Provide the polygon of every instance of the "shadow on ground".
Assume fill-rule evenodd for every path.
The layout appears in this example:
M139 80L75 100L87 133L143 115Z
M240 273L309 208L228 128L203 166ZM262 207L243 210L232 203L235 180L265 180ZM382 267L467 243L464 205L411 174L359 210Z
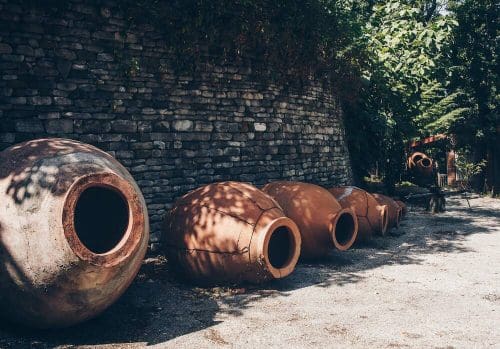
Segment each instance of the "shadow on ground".
M176 282L168 271L166 260L155 258L146 260L136 280L119 301L107 310L99 317L68 329L54 330L37 330L27 329L15 324L0 323L0 348L9 347L15 348L24 347L48 348L59 346L87 345L91 346L103 344L122 343L137 343L154 344L164 342L187 333L195 332L216 324L214 317L219 308L217 302L208 294L199 293L199 290Z
M96 319L66 330L39 331L25 329L20 326L0 323L0 347L11 348L25 347L46 348L58 346L67 347L79 345L117 344L121 346L125 343L154 345L190 333L206 329L217 324L226 317L242 315L247 308L254 306L262 299L272 297L287 297L293 290L310 286L317 287L341 286L363 280L365 271L383 266L403 264L422 264L425 255L437 253L464 253L473 252L462 244L468 235L493 232L500 224L499 209L473 205L472 209L468 209L466 202L458 197L448 199L448 212L438 215L432 215L414 207L401 227L392 231L389 236L375 239L371 242L343 253L334 252L327 258L313 262L302 262L290 277L269 283L262 287L248 286L241 288L198 288L178 281L170 270L167 261L161 258L150 258L146 260L136 281L119 301Z

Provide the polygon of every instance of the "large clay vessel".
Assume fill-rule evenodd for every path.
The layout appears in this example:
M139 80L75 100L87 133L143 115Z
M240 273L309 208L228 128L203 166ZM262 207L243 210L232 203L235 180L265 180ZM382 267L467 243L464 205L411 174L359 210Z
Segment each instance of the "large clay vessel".
M413 152L408 158L408 168L411 169L417 166L417 163L421 161L422 159L427 158L427 155L421 152Z
M127 170L108 154L92 146L66 139L40 139L13 146L0 153L0 315L8 319L30 326L42 328L66 327L96 316L119 298L133 280L139 269L147 248L149 236L148 217L145 202L137 185Z
M319 258L328 254L331 249L336 248L342 251L349 249L353 244L357 236L358 224L354 212L349 208L343 208L327 190L319 186L307 183L280 181L267 184L262 189L279 203L287 216L297 223L302 237L301 257L305 259Z
M375 235L385 235L387 230L388 220L388 209L386 205L380 205L372 195L364 190L353 186L343 186L329 189L329 190L344 208L351 208L355 213L358 219L358 236L357 241L366 241L370 239Z
M384 195L375 193L376 194L372 194L379 204L383 205L387 205L388 209L388 228L399 227L400 222L402 218L402 209L396 201L389 197Z
M395 201L400 207L402 211L402 216L405 216L406 215L408 211L407 206L403 201L399 200L395 200Z
M433 160L425 154L421 152L413 152L408 159L408 168L414 175L418 175L427 177L431 177L433 172Z
M190 192L177 200L172 209L165 217L163 232L163 240L166 253L173 266L187 278L199 284L239 283L243 282L258 283L288 276L294 269L300 254L301 238L296 224L285 216L280 206L270 197L252 185L236 182L221 182L204 186Z

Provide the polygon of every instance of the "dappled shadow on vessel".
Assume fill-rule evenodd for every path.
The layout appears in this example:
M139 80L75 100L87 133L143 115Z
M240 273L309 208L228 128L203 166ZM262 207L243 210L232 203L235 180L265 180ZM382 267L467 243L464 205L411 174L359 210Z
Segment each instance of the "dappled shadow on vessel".
M163 263L145 263L139 276L123 296L111 307L94 319L67 329L47 330L30 329L20 324L11 323L6 319L0 319L0 348L38 347L42 348L55 346L94 345L132 342L153 344L160 343L184 334L201 330L215 324L214 317L218 309L217 303L209 298L194 293L190 288L173 281L165 283L147 276L152 270L163 269ZM77 177L102 168L101 162L111 161L110 157L103 155L103 159L96 159L92 154L96 150L88 145L60 139L37 140L11 147L8 151L0 154L0 180L6 180L2 196L8 204L21 205L38 196L43 191L48 191L55 196L64 194ZM32 279L25 274L25 267L19 257L24 252L9 250L9 244L15 231L4 229L13 218L0 214L0 283L7 274L16 276L17 281L28 287L36 287ZM81 166L82 161L86 162L85 166ZM74 153L78 153L77 160ZM11 224L10 228L16 227Z
M151 258L146 260L137 279L121 299L97 318L69 329L44 331L26 329L19 325L0 323L0 347L24 347L31 346L45 348L57 346L114 344L127 343L142 343L150 345L164 342L189 333L205 330L228 318L243 315L245 310L256 306L265 299L289 297L293 290L308 287L319 287L340 286L357 283L367 277L364 272L381 266L419 264L423 263L426 255L441 253L466 253L474 252L463 243L470 234L495 232L500 223L497 212L484 207L476 207L477 216L467 214L471 212L463 206L461 199L458 205L451 199L447 213L440 215L431 215L422 211L411 212L398 229L391 231L387 237L378 237L366 244L357 246L346 252L333 251L329 256L315 261L301 261L293 274L286 278L259 285L241 285L230 287L201 288L179 281L164 258ZM485 226L484 221L491 222Z
M440 215L432 215L422 210L411 212L398 229L392 229L386 237L379 237L345 252L332 251L327 257L312 261L301 261L293 274L284 279L273 281L264 285L248 287L245 293L224 297L218 302L224 305L225 312L229 312L233 315L241 315L245 309L256 305L262 299L272 297L286 297L294 290L306 287L318 287L341 286L359 282L368 277L362 272L389 265L401 265L422 264L425 260L425 255L443 253L467 253L475 252L464 244L469 234L490 233L496 231L500 223L497 211L477 207L476 212L483 212L477 216L490 221L490 225L485 225L471 217L461 213L461 208L452 201L447 213Z
M358 282L365 278L362 272L386 265L400 265L421 264L424 260L426 255L440 253L464 253L475 252L464 244L469 235L481 233L491 233L497 230L500 225L500 217L497 210L478 207L474 209L477 215L467 216L468 210L462 212L462 207L452 201L448 212L441 215L432 215L422 210L410 213L398 229L392 229L386 237L379 237L362 244L358 244L351 250L344 252L333 251L329 256L315 261L301 261L294 273L284 280L278 280L264 286L266 294L273 290L284 293L299 288L311 286L327 287L331 285L341 286ZM486 220L490 224L484 224L474 219L479 217Z
M70 140L53 138L54 139L38 139L15 145L0 153L0 180L9 180L5 193L0 194L11 198L16 205L20 205L31 198L38 196L43 190L49 190L53 196L63 195L76 178L87 174L93 170L98 170L102 168L98 162L103 162L110 157L106 154L102 154L103 160L91 155L97 151L89 145ZM87 163L82 167L82 162Z
M134 343L157 344L190 333L203 330L218 323L216 315L225 312L220 307L230 303L229 299L235 294L234 288L219 288L205 289L181 282L174 275L174 262L167 263L164 258L155 258L145 261L135 281L119 301L96 318L64 330L41 330L29 329L19 324L11 324L4 322L0 324L0 347L28 347L34 345L41 347L84 345L92 346L101 344ZM190 237L198 239L214 249L213 253L226 255L248 253L248 246L243 243L241 224L251 234L258 220L265 211L277 209L277 203L265 196L260 198L251 194L258 189L245 185L240 185L237 190L229 185L224 191L213 192L204 199L194 198L193 207L204 207L210 210L194 210L180 219L190 220L197 229L188 232ZM240 292L246 298L233 304L232 308L237 306L242 309L256 302L259 298L271 296L257 293L253 294L245 290ZM25 266L7 253L2 253L0 261L4 270L12 270L10 263L15 263L21 274ZM238 227L223 225L225 234L216 234L222 229L214 229L227 222L224 218L228 213L245 219ZM210 270L217 267L218 260L208 257L196 261ZM34 287L30 278L23 278L28 287ZM251 209L254 214L245 216ZM226 314L233 313L230 308ZM282 247L288 249L288 245Z

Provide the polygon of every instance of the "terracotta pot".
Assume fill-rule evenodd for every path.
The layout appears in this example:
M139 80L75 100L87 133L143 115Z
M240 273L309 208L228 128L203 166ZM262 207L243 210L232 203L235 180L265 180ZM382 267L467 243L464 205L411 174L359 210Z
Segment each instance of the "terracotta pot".
M413 152L408 158L408 168L411 169L415 167L417 163L418 162L424 158L427 158L427 155L421 152Z
M388 209L388 228L399 227L400 222L402 217L402 208L391 198L387 196L380 194L374 193L373 196L379 204L383 205L387 205Z
M433 170L433 160L425 154L421 152L414 152L408 159L408 169L416 175L420 175L428 177L432 176Z
M263 187L263 191L267 193L279 203L287 216L297 223L302 237L301 257L306 259L317 258L327 255L332 248L336 248L342 251L349 249L357 237L358 223L353 211L349 208L343 208L327 190L319 186L307 183L280 181L267 184Z
M5 318L31 326L43 328L66 327L96 316L114 302L126 289L137 274L146 251L149 238L148 217L145 202L138 187L126 169L108 154L92 146L69 140L59 139L40 139L13 146L0 153L0 311Z
M224 182L207 185L190 192L176 201L173 208L166 216L163 231L164 246L169 259L184 276L198 283L205 284L252 282L257 283L288 276L294 269L300 254L301 239L299 231L295 223L285 216L280 206L270 197L249 184L234 182Z
M395 201L400 207L402 211L402 216L405 216L407 214L408 210L406 205L403 201L399 200L395 200Z
M387 230L388 220L388 209L386 205L380 205L372 195L364 190L353 186L345 186L328 189L332 193L339 202L343 208L351 208L355 213L358 219L358 241L366 241L372 238L374 234L381 235L385 235Z

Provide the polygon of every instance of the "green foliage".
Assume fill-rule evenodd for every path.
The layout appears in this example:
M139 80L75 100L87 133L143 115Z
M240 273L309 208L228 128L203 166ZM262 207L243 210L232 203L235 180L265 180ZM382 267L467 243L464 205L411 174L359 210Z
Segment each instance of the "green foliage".
M422 21L421 10L401 1L392 0L375 6L374 11L366 26L366 32L367 48L373 58L374 62L378 69L370 75L377 73L384 81L392 91L405 98L404 103L411 107L408 102L412 102L419 98L419 93L422 83L427 83L432 76L437 62L442 56L441 50L449 38L452 29L453 21L446 17L439 17L432 21L426 23Z
M350 140L350 150L355 164L355 171L363 175L373 166L375 161L384 164L385 181L390 191L404 170L405 142L420 134L417 127L424 121L433 121L454 111L449 100L440 101L446 96L441 85L433 86L437 80L441 62L444 58L445 49L449 44L452 31L455 23L451 17L426 13L425 1L378 1L367 14L361 42L370 59L363 72L366 83L362 90L358 101L346 106L348 132ZM432 108L437 100L441 102L441 110Z
M456 109L442 115L429 122L425 127L430 130L437 129L455 135L456 144L460 149L472 148L472 157L475 163L479 163L483 160L488 159L488 170L479 172L472 176L475 189L482 190L485 183L487 190L497 194L500 190L500 122L498 106L499 98L498 88L499 84L499 63L498 50L500 38L500 8L498 1L490 0L477 1L469 0L463 0L457 1L451 0L449 6L451 13L458 23L453 32L453 41L449 48L450 54L448 60L443 63L443 70L448 72L442 79L448 95L456 97L453 103Z
M138 59L134 57L135 58L131 58L127 68L126 73L128 76L133 77L138 75L141 69L140 64Z
M460 172L464 181L468 182L472 177L472 176L480 174L484 169L486 165L486 161L482 160L478 162L472 162L467 160L468 156L459 156L456 161L456 167Z
M472 178L481 174L484 170L487 164L486 160L481 160L476 162L470 161L471 155L469 151L463 151L465 152L456 157L456 165L457 169L461 176L462 180L462 189L466 190L470 190Z
M464 0L466 1L451 1L451 7L459 25L454 32L454 43L450 63L451 68L450 89L459 89L464 91L469 98L462 101L467 105L472 105L474 112L470 114L468 120L459 120L455 123L450 125L449 129L459 135L463 143L469 144L480 143L486 144L494 142L498 135L496 127L499 123L498 112L498 104L500 97L497 89L499 85L499 63L498 50L500 38L500 28L499 17L500 7L497 1L490 0L478 1Z
M500 6L493 0L478 1L470 0L445 1L427 0L389 0L372 2L373 6L366 7L364 31L359 40L370 59L362 71L366 83L361 90L360 97L357 101L346 105L347 124L351 152L358 177L364 176L376 163L383 164L384 180L389 190L404 170L404 148L409 140L439 133L453 134L459 148L471 145L474 149L474 158L477 163L488 154L491 162L500 163L498 101L498 42L500 38L499 14ZM498 187L500 175L491 165L490 176Z
M441 82L434 81L427 85L423 86L421 95L420 114L416 116L414 120L418 129L422 136L428 134L449 133L451 127L459 122L466 122L467 118L475 112L472 105L465 103L469 98L462 90L458 90L451 92L442 86Z
M354 43L360 29L358 21L352 20L353 14L343 1L313 0L222 0L218 1L204 0L133 0L124 0L120 5L131 25L150 25L165 32L166 43L177 57L176 68L183 69L196 69L196 64L202 59L219 63L223 62L232 63L242 61L251 61L254 69L261 76L274 73L290 82L299 82L313 77L328 81L338 92L346 95L356 93L358 70L356 62L363 54Z

